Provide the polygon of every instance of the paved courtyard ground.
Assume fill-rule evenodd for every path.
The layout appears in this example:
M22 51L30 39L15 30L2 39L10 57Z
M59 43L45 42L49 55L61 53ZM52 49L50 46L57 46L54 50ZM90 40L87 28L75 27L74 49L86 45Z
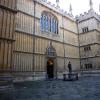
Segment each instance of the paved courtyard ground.
M45 81L29 82L19 83L21 84L16 84L14 85L14 89L12 90L7 91L3 93L0 93L0 100L100 100L100 77L82 77L84 78L80 78L78 81L68 82L70 81L55 80L49 81L51 80Z

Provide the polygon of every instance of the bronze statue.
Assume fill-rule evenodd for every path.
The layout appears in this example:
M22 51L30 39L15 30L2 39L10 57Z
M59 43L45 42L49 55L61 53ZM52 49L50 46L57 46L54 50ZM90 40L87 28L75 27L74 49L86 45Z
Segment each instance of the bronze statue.
M68 64L69 73L73 72L72 71L72 66L70 60Z

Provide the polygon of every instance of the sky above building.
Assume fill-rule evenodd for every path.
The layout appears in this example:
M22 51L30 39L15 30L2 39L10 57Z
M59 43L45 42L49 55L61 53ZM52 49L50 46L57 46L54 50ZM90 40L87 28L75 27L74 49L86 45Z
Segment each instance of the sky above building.
M60 2L60 8L65 10L65 11L69 12L70 3L72 6L73 11L72 9L72 11L74 16L78 15L85 12L89 12L88 11L90 8L89 4L90 0L59 0ZM93 7L94 11L98 13L99 14L100 14L99 9L100 0L92 0L93 4ZM54 3L57 1L55 0L47 0L53 3Z

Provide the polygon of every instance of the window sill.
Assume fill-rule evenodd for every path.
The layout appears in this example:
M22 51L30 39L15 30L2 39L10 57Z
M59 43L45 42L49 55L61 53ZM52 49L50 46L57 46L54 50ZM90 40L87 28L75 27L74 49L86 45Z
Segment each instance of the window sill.
M50 35L54 36L59 37L59 33L57 34L50 32L46 31L48 32L44 31L41 31L42 34Z

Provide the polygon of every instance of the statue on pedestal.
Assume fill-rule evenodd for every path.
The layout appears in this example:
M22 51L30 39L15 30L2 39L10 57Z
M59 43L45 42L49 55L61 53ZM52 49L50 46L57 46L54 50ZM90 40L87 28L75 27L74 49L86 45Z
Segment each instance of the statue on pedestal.
M72 66L70 60L68 64L69 73L72 73Z

